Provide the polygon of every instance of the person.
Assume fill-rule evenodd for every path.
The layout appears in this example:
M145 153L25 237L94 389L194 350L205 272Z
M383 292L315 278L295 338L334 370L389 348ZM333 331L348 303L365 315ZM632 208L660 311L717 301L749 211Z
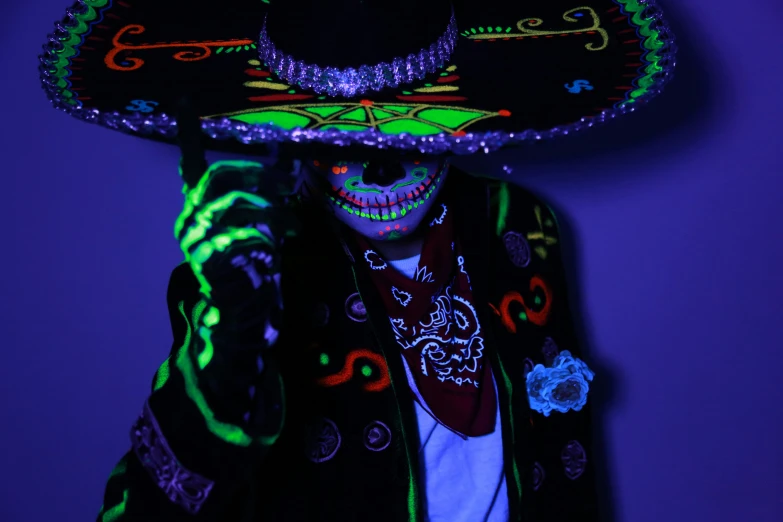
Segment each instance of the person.
M524 9L504 2L338 0L334 2L237 0L218 10L205 0L110 2L94 0L71 10L43 50L42 83L55 106L81 119L140 136L179 142L185 201L174 231L186 260L171 273L167 297L174 339L170 354L154 376L151 393L131 431L132 446L109 476L99 522L169 521L501 521L548 522L599 520L588 391L595 377L574 333L557 218L545 201L507 181L478 177L459 169L450 157L576 132L626 113L658 93L671 76L676 46L654 2L592 0L578 9L560 0ZM278 151L275 161L206 161L205 148L238 150L232 143L249 152L267 144ZM511 58L529 67L509 67Z
M189 520L188 513L210 520L239 520L249 508L259 520L399 520L420 516L428 520L501 521L518 518L521 510L535 508L553 521L575 516L596 520L595 484L588 454L590 447L589 410L584 407L592 373L580 360L566 300L556 219L549 208L530 193L509 185L470 178L443 160L343 162L320 159L296 161L285 167L231 161L212 164L188 194L176 233L188 261L173 271L168 295L175 338L172 354L156 378L154 390L133 432L134 449L123 458L124 471L110 479L104 506L116 505L120 494L127 492L122 520ZM538 351L541 362L565 369L548 401L574 419L533 418L523 390L534 369L526 357ZM533 457L549 465L554 457L565 472L547 477L548 494L521 506L518 492L543 487ZM202 169L206 162L183 157L183 164ZM250 485L257 489L251 508L247 505ZM573 503L562 503L560 495L567 490Z

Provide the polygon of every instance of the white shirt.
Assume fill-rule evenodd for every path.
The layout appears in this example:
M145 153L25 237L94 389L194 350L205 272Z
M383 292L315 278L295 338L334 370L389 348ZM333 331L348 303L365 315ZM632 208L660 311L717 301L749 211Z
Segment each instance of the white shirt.
M424 488L423 494L426 508L425 522L508 522L508 498L503 462L502 434L500 420L499 400L494 432L488 435L464 439L438 422L416 401L415 405L420 439L419 461ZM412 280L416 272L420 255L389 263ZM416 384L403 356L409 383L417 396ZM497 389L493 378L493 388Z

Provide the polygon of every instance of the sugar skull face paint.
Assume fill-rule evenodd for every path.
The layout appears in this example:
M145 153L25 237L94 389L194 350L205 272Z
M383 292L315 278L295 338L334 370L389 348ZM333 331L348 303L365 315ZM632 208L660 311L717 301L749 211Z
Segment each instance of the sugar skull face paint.
M318 201L334 214L336 218L367 238L377 241L384 241L404 238L413 234L432 206L445 179L447 172L446 160L391 162L386 163L372 162L329 162L311 160L302 162L304 179L302 185L303 194L312 201Z

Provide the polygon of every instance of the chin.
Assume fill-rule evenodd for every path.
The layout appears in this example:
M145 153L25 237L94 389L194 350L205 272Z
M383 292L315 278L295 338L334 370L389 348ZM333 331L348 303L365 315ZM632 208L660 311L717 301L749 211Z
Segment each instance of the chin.
M387 222L371 223L357 223L355 219L351 219L339 218L342 222L369 240L385 242L403 240L413 237L417 232L428 209L423 209L421 216L391 220Z

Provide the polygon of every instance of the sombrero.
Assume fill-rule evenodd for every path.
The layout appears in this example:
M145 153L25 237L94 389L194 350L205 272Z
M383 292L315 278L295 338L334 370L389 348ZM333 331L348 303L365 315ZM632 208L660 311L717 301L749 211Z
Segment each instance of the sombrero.
M79 0L55 27L39 59L42 84L53 105L79 119L146 138L175 142L177 106L185 95L201 120L210 149L230 149L279 144L295 148L305 145L367 150L380 149L426 154L487 152L530 140L540 140L581 131L630 112L657 95L672 76L676 49L673 35L654 0L552 0L533 2L498 0L270 0Z

